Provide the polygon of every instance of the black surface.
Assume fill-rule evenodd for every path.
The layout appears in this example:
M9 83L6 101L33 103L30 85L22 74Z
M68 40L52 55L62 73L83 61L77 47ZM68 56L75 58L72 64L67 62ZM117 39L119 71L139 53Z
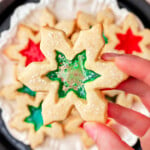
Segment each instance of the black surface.
M126 8L131 11L135 13L141 19L144 24L144 26L150 28L150 5L149 5L143 0L118 0L119 6L122 7ZM18 6L28 2L37 2L40 0L3 0L6 2L0 3L0 32L9 28L10 17L16 7L18 7ZM0 150L30 150L30 147L25 145L18 141L13 138L8 132L2 120L1 115L1 111L0 114ZM140 142L138 140L138 142L134 147L135 150L141 150L140 146Z
M2 6L0 2L0 10L3 10L3 14L1 11L0 16L0 32L9 28L10 22L10 17L13 12L14 12L15 8L17 8L17 7L26 3L35 2L33 3L38 2L40 1L38 0L9 0L14 2L8 5L8 3L5 4L9 6L4 10L3 9L4 5L3 4ZM8 0L3 0L6 1L10 1Z
M22 143L16 140L10 135L5 126L1 116L1 110L0 112L0 150L30 150L30 147L26 145L25 145Z
M143 23L145 27L150 28L150 6L146 1L142 0L118 0L120 7L122 7L126 8L130 11L137 15Z
M0 16L3 12L3 11L13 3L14 3L15 0L5 0L1 2L0 5Z

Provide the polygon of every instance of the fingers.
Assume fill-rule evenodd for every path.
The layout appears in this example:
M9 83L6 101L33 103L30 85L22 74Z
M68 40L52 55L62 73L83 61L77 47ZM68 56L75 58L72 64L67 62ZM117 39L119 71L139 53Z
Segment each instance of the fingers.
M109 103L108 106L108 116L114 119L121 124L125 126L135 134L141 137L142 136L144 135L149 128L150 126L150 118L147 117L139 113L127 108L117 105L118 104Z
M115 61L115 63L119 69L120 69L127 74L136 78L143 81L150 86L150 61L143 59L137 56L124 54L123 55L111 53L107 53L102 55L102 59L110 61Z
M120 137L116 134L108 127L102 124L86 123L84 124L84 128L90 137L95 141L98 146L99 150L108 150L112 149L117 150L133 150L133 149L123 142Z
M142 148L142 150L149 150L150 148L150 127L148 131L141 139L140 137L140 140Z
M150 87L143 82L139 80L133 78L129 78L129 79L121 83L117 88L117 89L125 91L125 92L134 94L139 96L141 99L146 108L150 111Z

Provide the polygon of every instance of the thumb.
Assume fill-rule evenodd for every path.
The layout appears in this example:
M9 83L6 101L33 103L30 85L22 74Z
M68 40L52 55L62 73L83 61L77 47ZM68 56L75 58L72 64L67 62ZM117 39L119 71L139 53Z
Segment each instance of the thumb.
M149 150L150 148L150 127L149 129L144 136L140 138L141 145L143 150Z
M112 129L102 124L90 123L85 123L83 127L84 127L84 128L88 134L96 143L99 149L100 150L111 150L109 149L118 150L134 150L130 147L125 143L124 143L118 135L112 131Z

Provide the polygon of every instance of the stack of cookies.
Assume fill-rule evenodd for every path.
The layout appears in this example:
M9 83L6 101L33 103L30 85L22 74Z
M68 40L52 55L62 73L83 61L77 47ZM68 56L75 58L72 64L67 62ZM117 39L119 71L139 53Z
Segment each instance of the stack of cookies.
M3 49L3 54L14 63L15 82L10 85L2 87L0 92L0 96L8 100L16 101L16 107L15 114L9 123L11 127L22 132L27 131L29 143L33 149L43 143L46 137L57 138L62 138L70 134L79 134L85 146L89 147L95 144L82 127L84 122L88 121L101 122L109 126L111 120L107 116L107 107L108 101L114 102L126 107L131 108L133 100L141 101L137 98L133 97L127 98L121 91L109 90L107 89L113 89L119 84L128 78L128 76L118 69L112 61L105 61L101 59L101 55L108 52L137 55L146 59L150 59L150 30L144 29L140 26L139 21L133 14L129 13L125 20L120 25L116 24L116 20L112 10L108 8L100 12L95 16L83 12L79 12L74 20L64 20L58 21L52 13L47 8L39 10L41 15L35 23L27 22L19 25L15 36L11 43Z

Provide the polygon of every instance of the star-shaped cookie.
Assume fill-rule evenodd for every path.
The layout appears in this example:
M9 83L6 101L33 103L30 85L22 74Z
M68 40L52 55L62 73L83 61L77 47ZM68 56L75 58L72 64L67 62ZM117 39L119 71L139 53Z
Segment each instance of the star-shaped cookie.
M76 22L77 22L77 26L79 29L80 30L85 30L91 28L92 28L92 26L98 23L101 23L103 26L103 37L106 45L108 43L108 39L106 35L105 37L105 32L107 35L107 29L110 24L115 24L115 17L112 10L109 8L105 8L107 9L102 10L96 14L98 15L96 16L94 16L87 13L83 12L82 11L78 12ZM76 32L72 35L71 39L74 43L78 37L79 33L80 32Z
M78 112L74 109L73 109L70 116L63 122L64 127L64 131L67 133L72 134L79 134L81 138L81 139L86 147L92 147L90 146L94 145L94 141L91 139L83 128L82 126L84 123L84 122L81 118Z
M94 16L84 12L80 11L79 11L77 15L77 20L76 18L77 22L77 25L80 30L83 30L91 28L92 26L97 24L96 16L95 18Z
M103 10L101 10L101 11L97 13L96 19L98 23L102 23L104 28L104 31L106 27L112 24L115 24L116 22L115 15L112 10L113 9L107 8Z
M41 97L42 97L47 93L43 92L37 92L32 90L28 87L17 81L13 83L13 84L5 86L0 90L0 96L3 97L8 100L16 100L17 95L18 96L22 96L26 95L28 98L29 99L33 101L36 99L41 99Z
M53 13L47 8L41 8L43 9L38 9L34 10L23 20L23 24L24 24L30 28L34 31L39 32L41 26L45 26L47 25L51 27L54 27L56 23L56 19Z
M15 128L16 130L23 131L27 131L28 135L29 144L30 144L32 148L34 148L43 143L45 138L48 136L52 137L53 138L62 138L64 134L63 131L62 126L58 123L54 123L46 125L44 125L42 115L42 107L43 99L44 97L40 99L36 99L35 101L31 101L26 95L22 96L19 96L16 98L17 102L16 111L14 116L10 122L11 127Z
M25 19L23 23L27 26L31 28L32 28L33 31L39 32L40 28L44 26L55 27L53 28L59 29L65 32L68 37L74 32L75 26L75 21L73 20L56 20L56 18L52 12L47 8L42 8L44 9L38 9L33 11L31 16L31 14L30 13L27 17L27 19Z
M97 13L97 16L91 15L87 13L83 12L82 11L78 12L77 17L77 25L79 29L83 30L91 28L92 26L97 24L98 23L102 23L105 29L105 26L107 26L111 24L114 24L115 22L115 17L112 10L109 8L105 8L107 9L102 10Z
M113 62L105 62L98 59L99 54L104 46L104 41L102 35L102 27L99 23L88 30L81 31L77 40L73 46L71 42L62 31L51 28L46 27L42 28L41 33L41 49L46 58L49 63L44 63L39 62L30 64L24 71L20 73L19 78L25 85L36 91L49 91L48 95L45 99L42 105L42 113L44 121L44 125L54 121L64 120L68 115L72 107L75 106L75 107L81 116L82 120L91 121L105 122L106 120L107 104L102 95L101 94L100 89L106 88L110 88L114 87L124 80L127 76L117 68Z
M150 50L148 45L150 44L150 30L148 29L141 29L139 22L136 17L132 14L130 13L126 18L121 26L113 24L109 26L107 26L106 33L105 33L108 39L108 43L107 46L106 44L102 53L107 53L107 52L131 54L136 55L142 57L146 59L150 59Z
M40 62L45 60L45 56L42 53L40 49L40 34L38 33L32 32L34 31L24 25L20 25L18 28L15 38L15 40L9 45L4 49L4 54L6 54L6 56L12 60L14 60L20 63L21 63L21 65L26 67L27 66L31 63L34 62Z
M9 59L19 62L19 68L18 70L22 71L22 67L27 67L30 63L35 62L40 62L45 61L45 57L41 51L40 48L40 40L41 42L40 36L39 29L42 25L40 25L40 22L36 22L39 23L39 27L36 31L25 25L21 24L22 25L19 25L18 29L13 41L5 48L4 53ZM66 20L61 21L56 24L54 22L55 28L56 28L65 32L65 33L68 37L73 33L75 26L75 22L73 21L68 20ZM47 15L46 20L49 16L49 19L53 20L54 19L50 16L52 15ZM42 12L44 11L44 15L46 12L48 13L45 9ZM51 25L51 23L46 24L46 22L44 25ZM33 24L33 26L32 28L35 26Z
M130 94L126 94L126 93L122 91L115 90L109 91L109 90L107 91L103 91L104 94L106 99L111 102L115 103L128 108L131 108L134 103L139 102L140 102L139 96L138 98L136 95Z

